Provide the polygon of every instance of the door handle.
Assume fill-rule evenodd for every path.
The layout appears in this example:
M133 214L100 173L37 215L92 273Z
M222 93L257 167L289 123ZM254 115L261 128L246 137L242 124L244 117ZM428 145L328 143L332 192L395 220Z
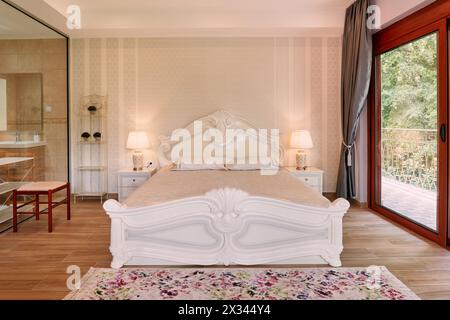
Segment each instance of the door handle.
M446 125L444 124L442 124L440 130L440 137L442 142L445 143L446 141Z

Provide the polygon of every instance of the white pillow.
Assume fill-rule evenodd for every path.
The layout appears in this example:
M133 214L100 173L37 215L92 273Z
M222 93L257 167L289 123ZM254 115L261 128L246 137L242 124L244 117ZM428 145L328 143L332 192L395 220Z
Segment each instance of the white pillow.
M252 171L261 170L267 167L260 164L234 164L230 165L226 165L226 168L231 171Z
M271 161L271 163L267 164L260 163L258 160L247 158L238 158L234 164L227 164L225 165L228 170L235 171L246 171L267 170L272 170L281 167L279 163L275 161Z
M227 170L227 169L224 165L212 164L189 164L181 163L173 167L171 171L197 171L214 170L218 171L223 170Z

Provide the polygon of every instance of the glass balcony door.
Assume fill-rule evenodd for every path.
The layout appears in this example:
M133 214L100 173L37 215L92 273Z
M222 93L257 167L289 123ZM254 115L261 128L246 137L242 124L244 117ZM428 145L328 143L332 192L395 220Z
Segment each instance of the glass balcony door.
M378 47L375 56L375 70L372 94L374 98L372 124L373 131L371 135L372 150L371 181L373 197L371 204L372 208L405 226L443 245L447 240L447 139L448 135L447 120L447 38L447 25L444 20L429 25Z
M413 41L382 54L379 59L381 74L381 105L380 116L381 120L380 163L381 172L380 185L381 190L380 205L424 227L436 232L438 225L438 146L439 142L438 99L438 53L437 49L438 33L434 33Z

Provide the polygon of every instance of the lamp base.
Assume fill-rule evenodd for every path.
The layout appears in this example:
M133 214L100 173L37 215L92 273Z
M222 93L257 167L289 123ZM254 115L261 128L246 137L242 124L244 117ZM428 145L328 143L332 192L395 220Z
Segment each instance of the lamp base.
M133 166L134 166L133 170L136 171L143 171L144 163L144 158L143 153L139 151L135 151L133 154Z
M306 170L307 168L307 155L305 151L303 150L299 150L296 155L296 170L300 171L302 170Z

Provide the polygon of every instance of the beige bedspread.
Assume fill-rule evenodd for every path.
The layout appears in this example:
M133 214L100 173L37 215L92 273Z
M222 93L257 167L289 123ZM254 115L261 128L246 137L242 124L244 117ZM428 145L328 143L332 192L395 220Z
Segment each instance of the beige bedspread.
M292 202L317 207L326 208L330 206L330 201L297 179L291 176L288 172L281 170L277 175L269 176L262 176L259 171L171 171L167 169L162 169L128 198L124 204L131 208L148 206L185 198L205 195L206 193L215 189L228 188L235 188L246 192L253 196L259 196L282 200L286 200Z

